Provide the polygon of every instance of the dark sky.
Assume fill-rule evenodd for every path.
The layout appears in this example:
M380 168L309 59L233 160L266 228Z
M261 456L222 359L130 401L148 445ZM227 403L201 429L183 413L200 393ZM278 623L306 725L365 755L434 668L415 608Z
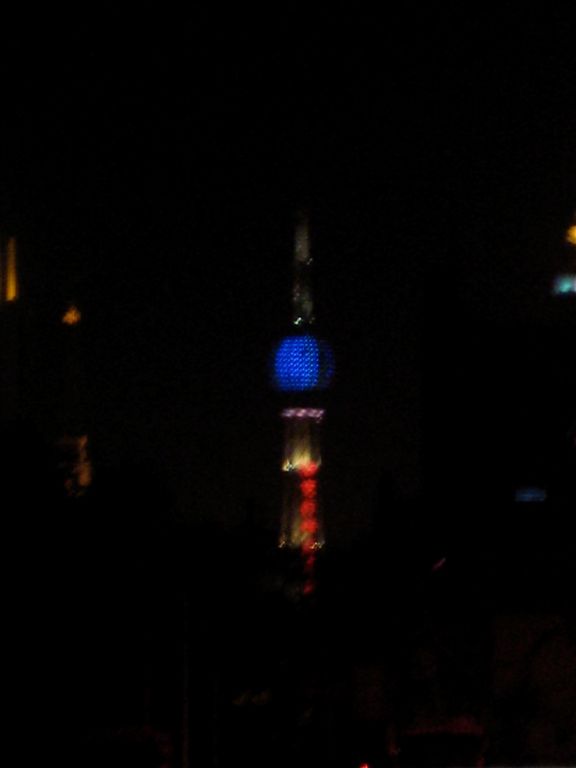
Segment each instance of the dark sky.
M29 294L58 303L72 298L84 306L93 441L104 464L154 459L192 506L206 515L236 520L247 497L262 502L265 521L276 518L276 467L280 436L276 403L267 382L267 359L274 340L288 330L293 212L303 206L310 211L316 271L318 328L334 343L339 367L326 434L333 493L338 520L353 531L367 519L380 475L392 476L399 494L413 496L421 479L423 377L422 332L464 306L472 313L506 327L528 321L562 255L562 235L575 209L576 119L574 28L570 15L549 9L516 15L506 4L499 10L405 10L388 19L351 18L214 18L127 34L110 23L105 33L86 26L33 41L28 34L15 35L2 52L3 81L9 84L3 100L0 226L15 229L22 243ZM450 360L450 343L438 357Z

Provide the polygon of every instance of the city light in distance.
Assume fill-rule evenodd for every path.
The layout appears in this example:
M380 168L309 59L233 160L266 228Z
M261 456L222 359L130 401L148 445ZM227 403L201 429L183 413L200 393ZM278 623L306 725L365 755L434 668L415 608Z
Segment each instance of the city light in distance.
M576 274L567 273L556 276L553 282L552 292L554 296L571 295L576 295Z
M544 502L547 497L547 493L545 489L538 487L523 487L517 489L515 493L515 501L520 503L533 502Z
M15 237L10 237L6 243L5 247L2 246L2 242L0 242L0 304L5 302L9 303L14 302L19 298L19 286L17 264L17 250Z
M81 320L81 313L75 305L71 304L67 309L62 317L62 323L70 326L77 325Z

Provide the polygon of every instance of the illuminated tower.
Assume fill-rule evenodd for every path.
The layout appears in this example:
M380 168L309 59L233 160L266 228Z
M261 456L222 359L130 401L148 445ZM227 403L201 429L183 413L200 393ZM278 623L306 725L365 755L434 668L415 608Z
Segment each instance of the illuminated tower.
M313 587L312 574L316 553L324 544L320 483L322 460L320 429L325 413L320 394L330 384L334 369L333 354L328 344L315 336L311 329L315 322L311 280L312 259L310 255L308 223L304 216L299 216L296 224L294 258L294 277L292 297L292 317L293 333L283 338L275 348L273 359L274 385L285 398L281 414L284 424L284 442L282 466L284 485L279 546L301 550L307 579L304 589L309 592Z
M576 220L568 229L566 233L565 241L570 250L566 262L562 271L555 276L552 288L552 294L557 297L576 296Z
M16 241L13 236L8 238L0 238L0 304L13 304L18 298L19 290Z
M20 403L20 335L19 283L17 256L17 246L15 237L3 237L0 233L0 317L1 321L0 336L0 418L5 419L14 419L18 414Z
M552 287L552 294L558 304L564 305L569 311L571 318L571 327L574 328L574 313L576 297L576 214L574 214L572 221L566 232L565 239L565 252L561 271L556 274ZM576 419L574 415L573 399L570 404L572 422L568 430L568 436L573 450L576 449ZM568 342L574 349L574 335ZM575 373L573 364L570 372ZM570 359L574 360L574 355L570 355ZM574 393L574 386L572 385L572 391ZM574 475L574 469L571 474Z
M60 318L62 326L61 343L62 370L59 390L61 397L58 411L60 435L56 443L59 465L66 493L71 498L82 496L92 483L92 467L89 451L89 442L85 427L84 390L85 386L81 361L81 334L82 313L76 304L70 302Z
M52 315L43 314L41 308L31 306L30 294L21 295L17 239L0 234L0 424L28 419L39 425L50 441L56 441L56 453L66 493L73 497L81 496L91 483L92 470L84 421L84 384L82 375L80 329L81 313L74 304L69 304L59 319L60 333L53 333ZM38 350L42 348L47 350L46 356Z

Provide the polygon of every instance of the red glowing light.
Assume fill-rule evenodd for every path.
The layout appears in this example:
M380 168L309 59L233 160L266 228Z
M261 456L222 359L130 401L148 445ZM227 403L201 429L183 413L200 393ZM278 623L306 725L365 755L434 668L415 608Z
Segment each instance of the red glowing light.
M300 487L303 497L307 499L315 499L317 491L317 479L307 479L300 482Z
M305 558L304 563L304 571L307 573L312 572L314 569L315 561L315 557L312 555L310 555Z
M301 530L308 533L312 534L317 532L319 528L318 522L313 519L305 519L301 524Z
M300 513L303 518L312 518L316 516L317 510L317 505L315 501L308 500L304 500L300 506Z
M309 478L313 477L317 474L319 465L313 462L307 464L300 467L298 471L299 475L304 478Z
M304 594L307 595L311 594L314 590L315 589L315 585L313 581L309 580L304 584L303 591Z

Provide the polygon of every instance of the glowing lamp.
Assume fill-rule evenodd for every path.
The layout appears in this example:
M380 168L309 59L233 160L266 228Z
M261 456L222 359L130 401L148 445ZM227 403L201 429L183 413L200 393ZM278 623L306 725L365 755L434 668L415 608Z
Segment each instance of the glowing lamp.
M329 384L332 378L334 370L333 354L329 345L309 334L294 336L288 336L281 341L275 350L273 364L275 385L280 391L291 392L298 392L325 389Z

